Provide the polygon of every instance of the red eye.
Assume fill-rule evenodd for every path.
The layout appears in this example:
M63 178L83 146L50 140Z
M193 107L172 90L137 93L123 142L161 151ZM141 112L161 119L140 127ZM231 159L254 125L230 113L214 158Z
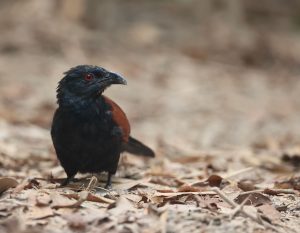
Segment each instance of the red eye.
M93 74L86 74L84 78L86 81L90 81L94 78Z

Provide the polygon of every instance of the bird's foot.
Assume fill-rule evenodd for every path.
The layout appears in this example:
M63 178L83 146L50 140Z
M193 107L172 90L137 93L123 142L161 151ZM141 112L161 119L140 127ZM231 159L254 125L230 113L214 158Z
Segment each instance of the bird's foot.
M110 173L108 173L107 181L105 187L105 189L112 189L111 178L112 178L112 174Z
M74 179L75 175L71 176L69 176L61 183L60 187L62 187L66 186Z
M110 184L106 184L105 187L105 189L110 190L112 189L112 185Z

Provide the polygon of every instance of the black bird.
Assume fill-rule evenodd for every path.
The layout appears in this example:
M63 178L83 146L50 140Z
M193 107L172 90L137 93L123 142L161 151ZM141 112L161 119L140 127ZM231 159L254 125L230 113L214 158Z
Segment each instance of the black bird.
M89 173L108 172L106 187L111 187L111 176L116 173L121 151L126 151L133 154L154 157L155 155L153 151L142 143L130 136L130 124L124 112L117 104L107 97L103 95L104 90L112 84L127 84L126 80L118 74L110 72L103 68L97 66L85 65L79 65L64 73L65 75L59 83L57 90L57 102L59 106L54 115L51 131L51 135L56 152L58 158L67 175L67 177L61 185L66 185L75 177L76 173Z

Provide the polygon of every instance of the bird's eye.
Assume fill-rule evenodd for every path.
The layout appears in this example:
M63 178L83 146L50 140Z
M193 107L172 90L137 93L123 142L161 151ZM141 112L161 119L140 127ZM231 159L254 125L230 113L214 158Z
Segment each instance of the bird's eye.
M89 73L90 74L86 74L84 77L84 78L86 81L90 81L94 78L93 74Z

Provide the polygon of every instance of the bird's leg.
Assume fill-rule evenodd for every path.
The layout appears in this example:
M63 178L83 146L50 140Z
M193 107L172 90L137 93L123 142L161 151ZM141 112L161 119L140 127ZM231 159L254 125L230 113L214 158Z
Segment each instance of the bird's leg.
M111 179L113 174L109 172L108 173L107 181L105 187L107 189L111 189L112 185L111 183Z
M71 180L72 181L74 179L75 175L76 174L72 175L69 176L69 174L66 179L61 183L60 187L63 187L69 184Z

